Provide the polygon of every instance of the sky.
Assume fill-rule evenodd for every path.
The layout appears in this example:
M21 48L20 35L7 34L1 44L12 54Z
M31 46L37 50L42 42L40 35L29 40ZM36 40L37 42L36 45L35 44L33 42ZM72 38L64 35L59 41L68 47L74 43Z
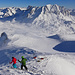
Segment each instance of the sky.
M48 4L54 5L55 4L60 5L58 6L63 6L67 8L70 8L75 9L75 0L0 0L0 8L5 7L28 7L29 5L34 6L44 6Z

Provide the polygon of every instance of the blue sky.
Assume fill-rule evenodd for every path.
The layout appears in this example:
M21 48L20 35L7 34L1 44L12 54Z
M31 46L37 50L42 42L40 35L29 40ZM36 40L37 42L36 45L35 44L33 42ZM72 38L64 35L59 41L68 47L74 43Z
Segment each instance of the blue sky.
M0 8L5 7L27 7L28 5L35 6L44 6L48 4L54 5L55 4L60 5L58 6L63 6L67 8L70 8L75 9L75 0L0 0Z

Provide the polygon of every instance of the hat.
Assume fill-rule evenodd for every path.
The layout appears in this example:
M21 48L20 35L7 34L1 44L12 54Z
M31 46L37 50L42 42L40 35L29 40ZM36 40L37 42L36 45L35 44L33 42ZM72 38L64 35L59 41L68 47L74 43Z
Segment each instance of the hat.
M24 58L24 56L20 57L23 58Z

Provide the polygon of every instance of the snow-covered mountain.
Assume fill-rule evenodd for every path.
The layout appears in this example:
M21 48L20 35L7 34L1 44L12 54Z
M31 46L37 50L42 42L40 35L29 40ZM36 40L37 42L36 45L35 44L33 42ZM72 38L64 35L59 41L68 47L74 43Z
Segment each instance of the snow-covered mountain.
M50 4L49 5L43 6L42 7L29 6L27 8L16 8L16 7L0 8L0 18L8 17L8 16L11 16L14 15L15 18L17 17L15 15L18 14L18 16L21 16L20 14L23 14L22 16L24 16L25 18L34 18L35 17L35 18L38 17L41 14L42 15L42 14L46 14L49 13L50 15L52 13L56 14L56 15L60 15L60 14L64 16L70 16L71 15L71 16L75 16L75 9L72 10L72 9L68 9L63 6L58 6L58 5L50 5ZM35 16L36 15L36 17ZM19 13L19 14L18 13ZM37 14L37 15L36 15Z
M71 10L73 9L68 9L62 6L54 5L49 5L51 4L44 6L41 7L29 6L26 8L14 8L16 7L2 8L0 10L0 21L4 21L2 22L8 21L12 21L12 22L14 21L22 23L27 23L25 24L29 23L28 24L30 23L30 27L31 26L41 29L40 28L44 29L44 31L48 31L48 33L52 34L56 32L57 33L64 33L62 34L69 33L75 33L75 26L74 28L75 20L75 9ZM64 29L68 31L67 32L65 31L63 32Z
M45 6L39 7L29 6L26 8L15 8L17 7L1 8L0 11L0 35L1 33L0 40L0 75L75 75L75 9L68 9L64 7L56 5L50 5L50 4ZM27 59L26 66L28 67L28 71L27 71L23 68L25 70L21 70L21 64L17 61L16 65L17 65L18 68L16 69L13 68L12 64L10 64L8 63L12 61L12 57L15 57L18 61L18 59L21 60L21 56L23 56Z

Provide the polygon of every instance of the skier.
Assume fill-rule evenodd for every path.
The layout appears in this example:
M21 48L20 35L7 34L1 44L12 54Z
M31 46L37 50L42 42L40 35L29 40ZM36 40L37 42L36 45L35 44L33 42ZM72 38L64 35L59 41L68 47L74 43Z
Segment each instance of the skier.
M13 63L13 67L16 68L17 68L16 63L17 59L14 57L12 57L12 62L11 60L10 64Z
M22 62L21 67L22 71L24 66L27 71L28 67L27 69L26 64L27 59L25 58L23 57L25 56L20 57L23 59L20 61L18 60L21 64Z

